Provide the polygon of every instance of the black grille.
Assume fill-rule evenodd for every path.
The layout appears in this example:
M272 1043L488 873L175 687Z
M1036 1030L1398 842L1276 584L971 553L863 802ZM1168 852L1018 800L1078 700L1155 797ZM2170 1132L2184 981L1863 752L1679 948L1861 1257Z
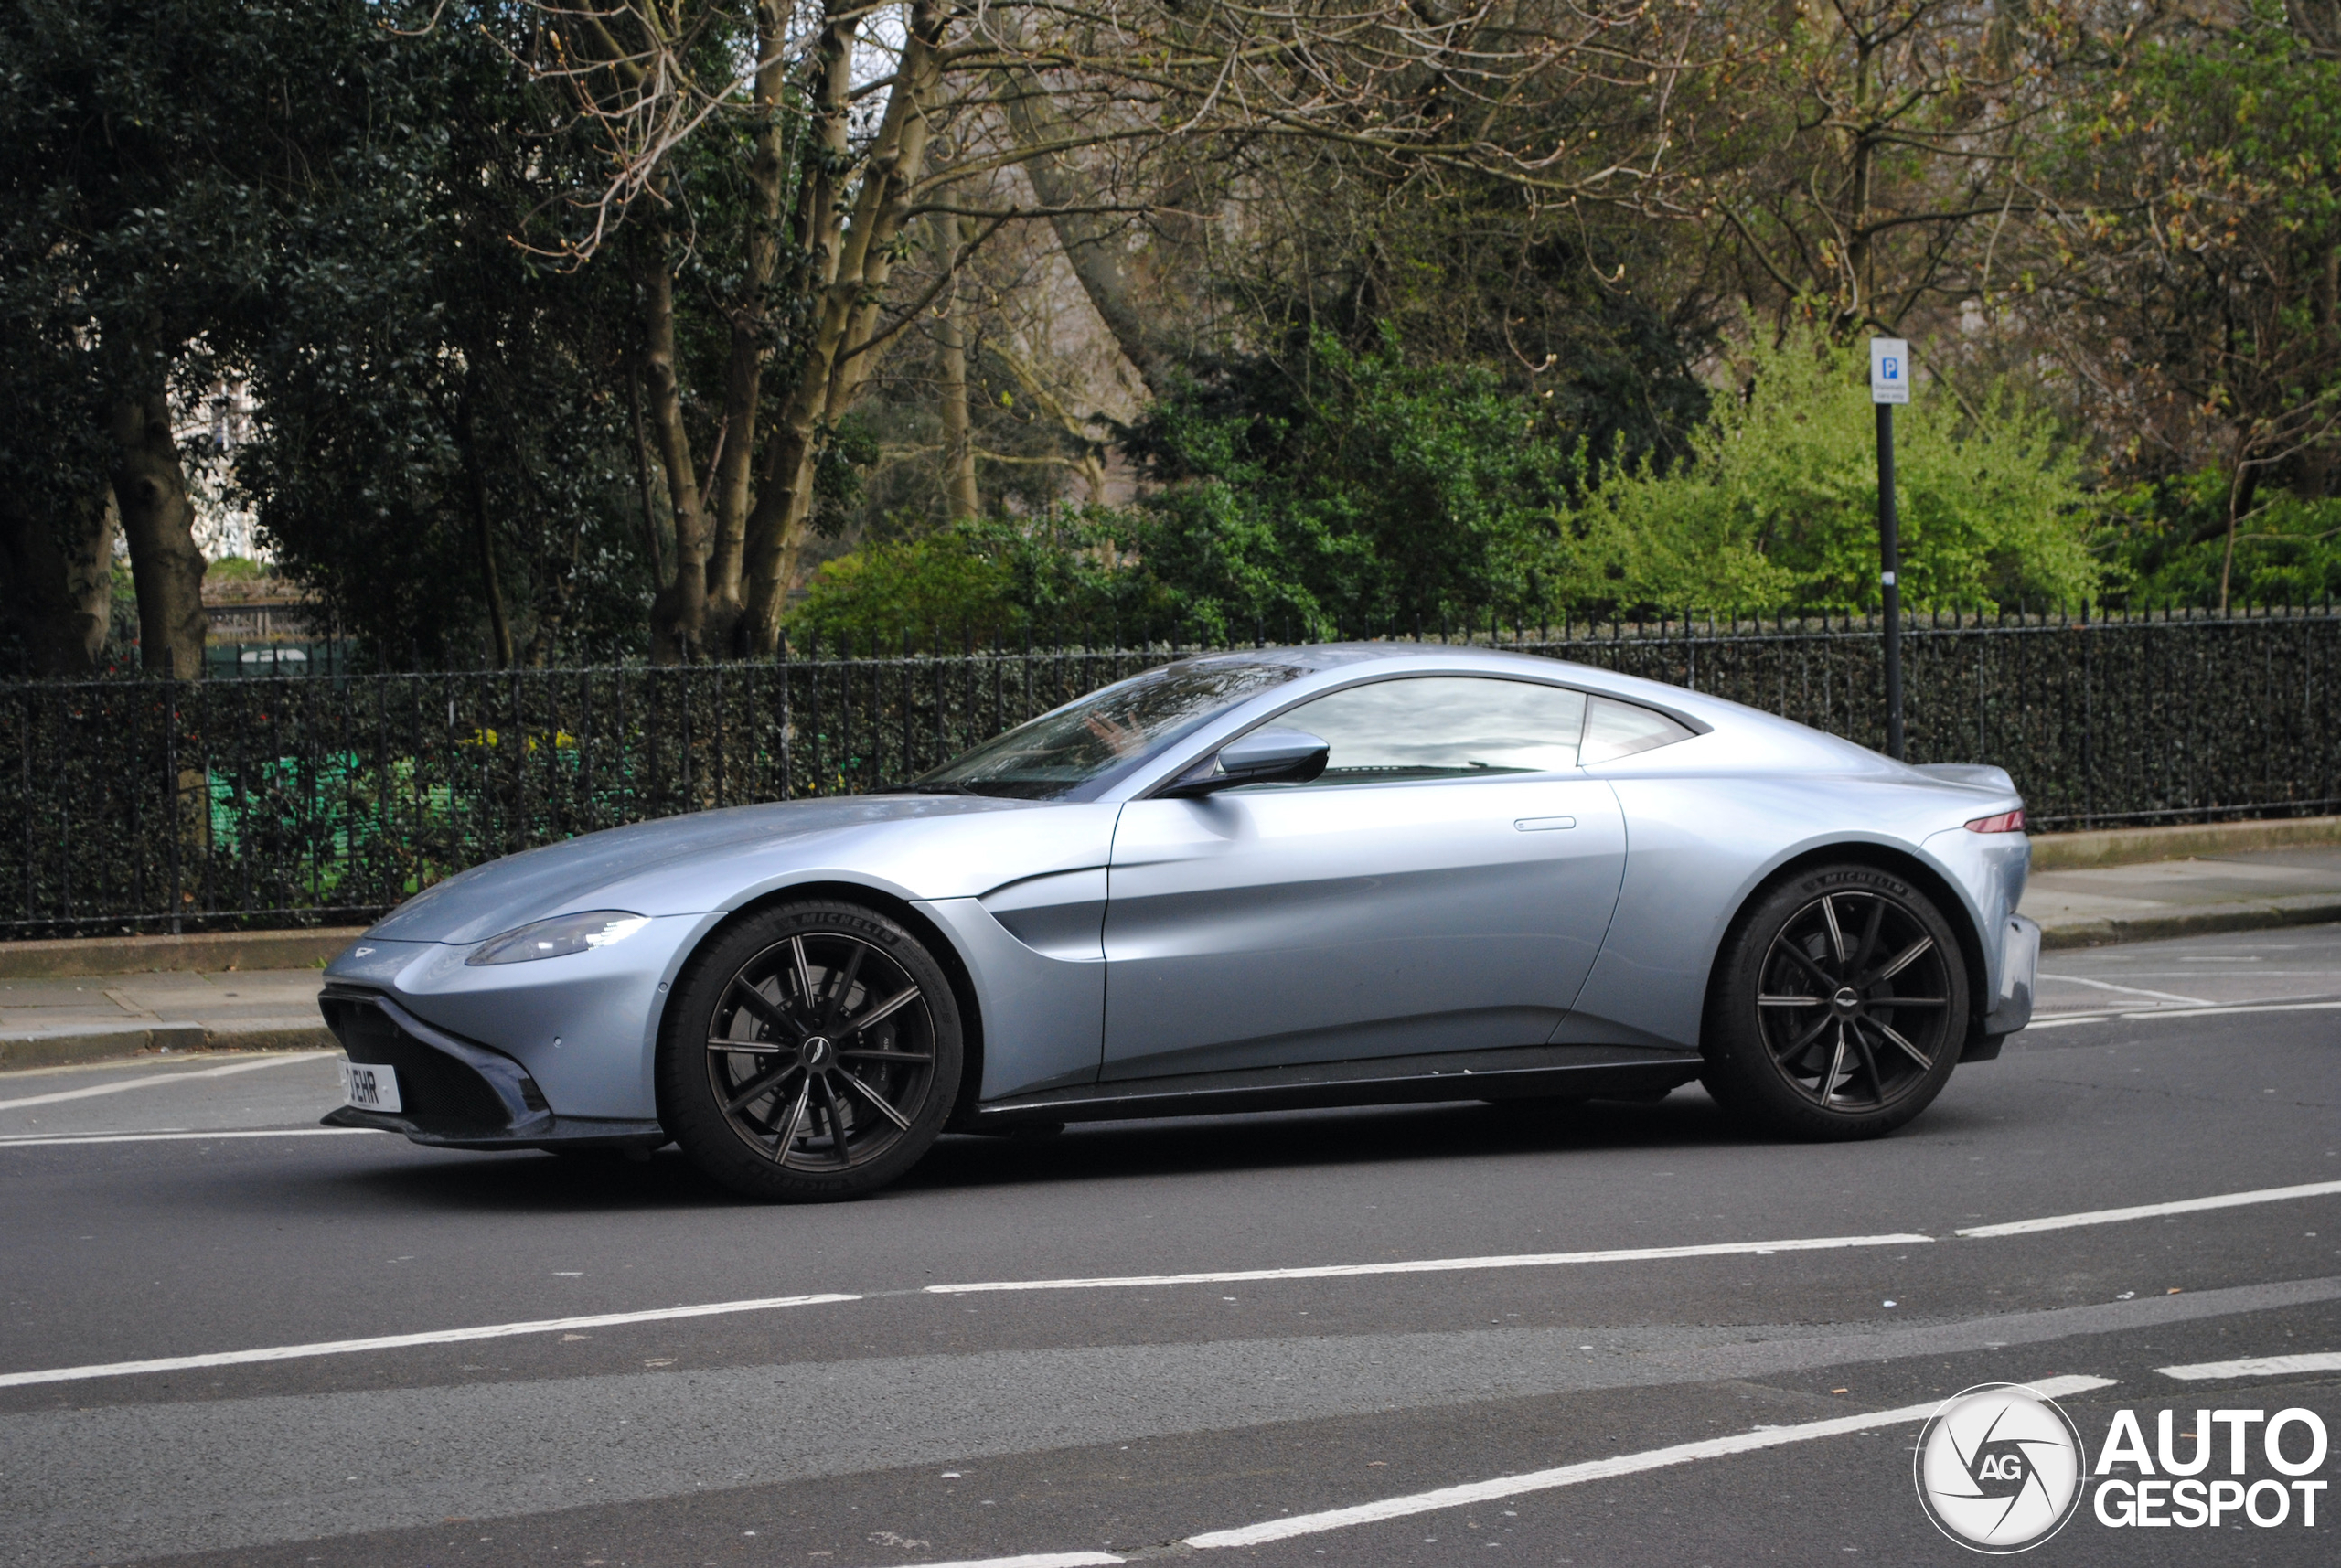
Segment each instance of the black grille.
M402 1106L399 1115L420 1125L462 1125L499 1128L511 1118L498 1094L474 1069L405 1032L379 1008L362 999L327 995L320 1000L327 1022L353 1062L390 1066L397 1074ZM545 1110L545 1103L532 1080L523 1079L523 1096L531 1110Z

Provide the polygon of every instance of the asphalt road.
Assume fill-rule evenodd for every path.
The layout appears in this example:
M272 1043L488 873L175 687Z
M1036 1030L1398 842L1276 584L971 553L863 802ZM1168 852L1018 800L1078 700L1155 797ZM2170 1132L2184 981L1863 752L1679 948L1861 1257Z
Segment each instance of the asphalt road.
M760 1209L711 1189L670 1152L647 1165L425 1153L383 1135L314 1131L338 1093L331 1057L194 1058L0 1076L0 1563L774 1564L851 1568L1061 1553L1300 1564L1968 1562L1921 1512L1911 1481L1918 1410L1977 1382L2109 1379L2062 1399L2093 1456L2125 1408L2152 1444L2168 1409L2184 1458L2201 1408L2315 1411L2341 1451L2341 1371L2246 1370L2181 1381L2160 1368L2341 1350L2341 929L2316 928L2049 955L2042 1020L1994 1063L1966 1066L1918 1124L1876 1145L1812 1147L1748 1139L1697 1092L1559 1115L1466 1104L1078 1128L1053 1141L947 1139L907 1183L871 1201L823 1209ZM2325 1491L2310 1527L2293 1491L2282 1525L2116 1530L2084 1509L2035 1562L2330 1563L2341 1499ZM2332 1190L1995 1236L1961 1230L2307 1185ZM2284 1485L2252 1428L2240 1479L2269 1514ZM1436 1489L1557 1470L1536 1483L1423 1499ZM1355 1508L1267 1541L1246 1526ZM415 1342L351 1350L318 1346L389 1335ZM2223 1426L2207 1480L2231 1469Z

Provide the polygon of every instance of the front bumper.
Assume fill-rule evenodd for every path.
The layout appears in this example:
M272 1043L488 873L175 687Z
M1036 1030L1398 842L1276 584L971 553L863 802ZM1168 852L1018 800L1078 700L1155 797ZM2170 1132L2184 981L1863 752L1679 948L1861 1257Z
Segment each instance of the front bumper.
M425 1146L465 1149L656 1147L668 1140L658 1122L555 1116L528 1069L509 1056L440 1030L378 992L329 985L319 999L327 1024L353 1062L390 1066L397 1072L402 1106L397 1115L343 1106L324 1117L324 1125L394 1131Z

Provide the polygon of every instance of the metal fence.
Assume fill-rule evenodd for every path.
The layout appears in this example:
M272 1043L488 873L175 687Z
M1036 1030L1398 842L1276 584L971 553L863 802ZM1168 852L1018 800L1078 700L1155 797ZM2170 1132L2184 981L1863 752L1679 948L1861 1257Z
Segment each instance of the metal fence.
M433 881L488 858L622 823L747 803L866 791L907 779L983 738L1105 683L1194 650L1160 646L906 656L834 655L754 665L304 677L208 682L117 680L0 685L0 933L6 937L354 922L370 917ZM1921 620L1907 631L1905 667L1910 760L1997 763L2014 773L2039 828L2323 812L2341 807L2341 618L2325 608L2233 613ZM1648 624L1475 635L1475 639L1714 692L1877 747L1883 741L1881 643L1874 622Z

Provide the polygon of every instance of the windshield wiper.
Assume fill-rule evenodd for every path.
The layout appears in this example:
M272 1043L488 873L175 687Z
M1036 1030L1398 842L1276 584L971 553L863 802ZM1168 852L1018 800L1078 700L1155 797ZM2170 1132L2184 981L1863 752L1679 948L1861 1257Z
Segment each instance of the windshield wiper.
M901 785L882 793L910 793L928 795L946 795L984 797L984 793L962 783L932 781L922 781Z

